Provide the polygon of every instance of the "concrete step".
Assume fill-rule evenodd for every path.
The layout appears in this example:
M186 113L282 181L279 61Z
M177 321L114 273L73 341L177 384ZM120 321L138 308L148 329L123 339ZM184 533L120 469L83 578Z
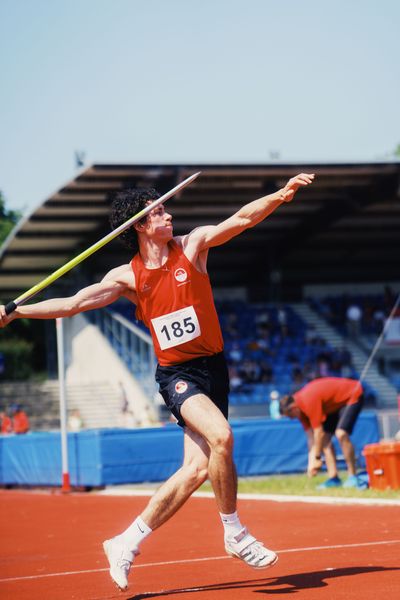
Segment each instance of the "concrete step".
M60 428L59 413L59 386L57 381L49 381L44 383L26 382L5 382L0 384L0 408L4 409L13 404L21 404L27 413L30 421L32 431L40 431ZM83 385L68 385L66 392L68 410L79 409L81 413L86 428L111 427L119 427L120 398L117 390L107 382L101 382L97 384Z

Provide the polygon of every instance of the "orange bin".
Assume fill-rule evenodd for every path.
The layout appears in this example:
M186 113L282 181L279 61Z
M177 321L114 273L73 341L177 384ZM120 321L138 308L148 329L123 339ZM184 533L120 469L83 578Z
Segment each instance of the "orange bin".
M379 442L381 443L371 444L364 447L363 451L366 461L366 465L369 478L369 486L374 489L382 490L391 489L400 489L400 442Z

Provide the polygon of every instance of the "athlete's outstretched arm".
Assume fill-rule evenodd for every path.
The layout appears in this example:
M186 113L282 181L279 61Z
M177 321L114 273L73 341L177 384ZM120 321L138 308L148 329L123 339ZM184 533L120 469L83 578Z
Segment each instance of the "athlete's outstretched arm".
M97 283L84 288L72 296L63 298L55 298L28 305L23 305L16 308L10 315L6 315L4 306L0 306L0 327L4 327L9 324L12 320L20 318L49 319L64 317L69 317L79 313L93 309L100 308L108 305L129 292L129 287L123 276L121 267L109 272L100 283Z
M312 183L314 179L314 174L308 174L302 173L289 180L285 187L272 194L263 197L249 203L244 206L232 216L215 226L206 226L197 228L187 235L184 243L191 246L196 245L198 252L215 246L222 245L245 230L254 226L263 220L284 202L290 202L299 188L304 187Z

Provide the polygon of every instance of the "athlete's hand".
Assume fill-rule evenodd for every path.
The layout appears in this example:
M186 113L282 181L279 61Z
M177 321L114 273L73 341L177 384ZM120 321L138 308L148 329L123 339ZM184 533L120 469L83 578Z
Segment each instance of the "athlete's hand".
M317 458L313 455L309 457L307 473L308 477L314 477L322 467L322 460Z
M3 328L10 323L13 319L14 318L10 315L6 315L5 308L5 306L4 305L0 305L0 328Z
M304 187L312 183L314 179L315 175L313 174L300 173L300 174L290 179L286 185L283 189L283 202L290 202L293 198L295 194L300 187Z

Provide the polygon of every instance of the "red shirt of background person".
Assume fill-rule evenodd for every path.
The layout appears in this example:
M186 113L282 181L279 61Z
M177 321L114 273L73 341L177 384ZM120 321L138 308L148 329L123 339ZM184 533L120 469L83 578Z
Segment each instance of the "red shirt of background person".
M300 409L301 413L299 417L304 429L316 428L322 424L330 414L338 412L343 406L348 405L355 404L363 392L361 383L352 379L329 377L325 377L320 379L314 380L306 385L300 390L293 394L296 406Z
M13 429L14 433L19 434L23 434L28 432L30 428L29 420L27 415L21 407L17 406L14 410L12 419L13 425Z
M13 424L11 419L5 412L1 412L0 415L0 421L1 425L0 426L0 430L1 434L5 435L9 434L13 432Z

